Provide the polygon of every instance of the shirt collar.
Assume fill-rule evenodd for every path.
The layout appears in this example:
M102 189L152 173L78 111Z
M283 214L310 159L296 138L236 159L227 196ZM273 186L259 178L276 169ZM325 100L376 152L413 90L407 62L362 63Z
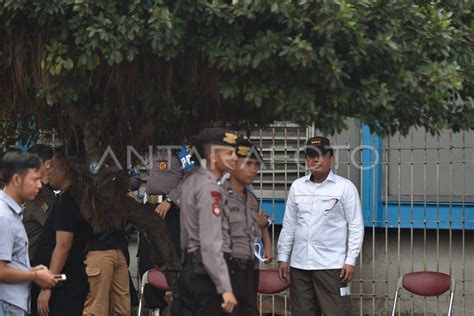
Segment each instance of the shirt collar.
M21 206L15 201L7 194L2 190L1 192L0 190L0 200L3 200L13 211L19 215L21 215L23 210L22 206Z
M336 176L331 169L327 177L322 183L327 182L325 181L330 181L334 183L336 182ZM312 174L311 173L307 175L306 175L304 180L306 181L304 182L311 182L311 178Z
M211 179L217 183L220 179L219 179L210 171L205 168L201 167L200 166L197 172L203 175L209 176Z

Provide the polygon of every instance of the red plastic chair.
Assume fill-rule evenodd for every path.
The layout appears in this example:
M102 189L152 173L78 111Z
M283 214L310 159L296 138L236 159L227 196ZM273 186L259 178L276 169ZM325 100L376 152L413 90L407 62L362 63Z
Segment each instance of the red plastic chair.
M158 269L152 269L145 272L142 278L141 283L140 290L139 292L140 296L138 312L138 316L140 316L142 312L143 306L143 298L144 288L147 283L151 284L153 287L158 288L166 292L172 291L167 281L165 275Z
M396 312L396 307L399 291L402 288L416 295L428 297L433 296L438 296L450 290L450 295L448 311L448 316L450 316L452 312L452 308L455 288L455 279L451 276L447 274L439 272L423 271L418 272L412 272L404 275L399 278L397 285L392 312L392 316L395 316Z
M285 290L289 287L289 282L282 282L279 278L278 274L278 270L259 270L259 279L258 292L262 294L276 294L281 292ZM289 274L287 274L288 278L289 280Z

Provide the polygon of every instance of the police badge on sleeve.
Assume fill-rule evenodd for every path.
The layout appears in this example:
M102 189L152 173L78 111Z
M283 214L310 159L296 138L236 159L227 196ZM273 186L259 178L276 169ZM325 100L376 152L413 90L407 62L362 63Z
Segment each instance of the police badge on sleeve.
M220 193L216 191L211 191L211 195L214 200L212 204L212 211L215 216L220 216L221 212L221 207L222 197L221 193Z

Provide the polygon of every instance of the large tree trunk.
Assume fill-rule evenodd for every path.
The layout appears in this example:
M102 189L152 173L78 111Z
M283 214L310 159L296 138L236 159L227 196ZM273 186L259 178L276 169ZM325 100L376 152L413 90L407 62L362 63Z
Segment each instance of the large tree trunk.
M152 259L164 272L170 286L174 286L177 272L180 268L180 260L169 238L167 228L164 222L154 211L153 206L138 203L132 198L126 196L128 181L126 171L117 169L112 162L109 167L105 166L109 162L105 161L96 175L88 174L85 178L93 192L87 195L93 198L79 197L79 205L93 204L91 209L82 211L86 213L101 212L101 217L110 220L94 221L94 216L86 216L86 218L92 219L91 224L102 229L110 229L110 222L130 222L140 230L146 233L152 248ZM82 141L85 152L83 156L85 164L83 172L88 173L88 167L91 162L98 162L107 147L111 147L124 167L124 151L123 144L127 144L127 141L133 139L133 134L126 139L116 134L116 130L101 130L101 126L108 125L107 120L113 119L106 112L92 117L85 112L86 106L77 106L71 105L66 107L69 118L67 119L78 125L82 130ZM71 143L77 141L76 134L71 134L75 137L65 140ZM118 125L117 130L123 129L125 127Z

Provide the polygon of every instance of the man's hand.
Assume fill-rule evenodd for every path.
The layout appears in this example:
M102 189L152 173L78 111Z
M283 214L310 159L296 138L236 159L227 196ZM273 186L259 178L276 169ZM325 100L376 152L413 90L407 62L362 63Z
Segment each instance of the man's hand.
M51 297L51 290L42 290L39 295L37 301L37 306L38 314L41 316L48 316L49 312L49 301Z
M272 262L273 261L272 250L271 246L265 246L264 253L264 258L266 258L265 264L268 264Z
M34 267L30 270L32 271L36 271L48 269L46 266L42 265L38 265Z
M355 270L354 266L348 264L344 264L344 265L341 271L340 277L342 282L347 283L348 283L353 279L354 275L354 270Z
M55 279L53 274L47 269L40 269L38 270L34 270L35 272L35 283L36 283L43 289L49 289L53 287L57 284L58 280Z
M221 305L225 312L231 314L237 304L237 301L235 297L232 292L226 292L222 294L223 298L223 302Z
M167 213L171 207L171 203L165 200L156 207L155 212L164 220L167 214Z
M287 277L288 271L288 262L286 262L280 261L279 264L278 271L279 277L282 282L287 282L289 281Z

